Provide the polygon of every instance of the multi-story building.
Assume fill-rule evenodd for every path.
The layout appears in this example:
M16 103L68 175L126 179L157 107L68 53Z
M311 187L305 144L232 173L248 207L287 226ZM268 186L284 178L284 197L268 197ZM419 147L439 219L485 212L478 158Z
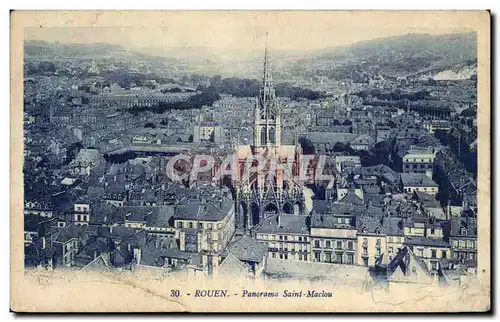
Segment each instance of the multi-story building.
M123 207L124 205L127 200L127 192L124 186L122 185L113 184L113 185L108 186L105 188L105 192L103 197L106 204L108 204L112 205L116 207Z
M162 104L170 104L183 101L196 94L196 92L177 92L173 93L141 92L130 92L132 93L109 94L93 95L85 98L84 101L93 104L101 106L121 106L130 108L135 107L153 107Z
M362 224L359 228L357 235L358 252L358 264L365 266L375 266L375 264L379 262L385 252L386 254L387 248L386 235L382 233L381 224L376 224L377 219L371 218L369 218L374 220L363 220Z
M466 265L467 267L474 268L477 266L477 218L472 214L456 217L452 217L451 220L450 239L452 255L453 260L457 261L458 263Z
M27 215L39 215L39 216L51 218L53 215L53 208L50 202L40 201L25 201L24 210L24 214Z
M390 262L403 247L404 239L405 241L402 219L395 217L388 217L382 216L378 218L370 216L365 216L358 218L357 229L357 243L358 247L357 252L358 264L364 266L374 266L377 264L386 264Z
M335 159L335 166L338 172L342 172L345 167L345 164L352 164L352 163L356 166L360 167L361 165L360 157L358 156L336 156Z
M378 142L388 140L390 137L392 130L390 127L386 126L377 126L376 131L376 141Z
M268 258L273 258L286 260L311 261L311 250L309 233L309 229L307 225L307 216L287 214L279 214L274 216L269 217L260 225L256 231L256 236L257 240L268 244Z
M227 245L233 236L235 229L235 220L234 203L230 198L221 196L222 200L188 200L183 204L177 206L174 217L174 225L176 229L176 236L179 240L180 251L193 252L214 252L222 251Z
M332 204L328 201L325 202L318 200L314 204L314 210L311 216L311 247L313 256L312 260L316 262L324 262L353 265L358 263L356 256L357 243L356 232L356 219L357 211L352 205Z
M432 178L435 156L433 152L427 149L412 148L403 156L402 160L404 173L423 173L427 175L427 177Z
M193 143L207 142L211 142L220 145L223 143L224 135L223 129L221 125L215 122L203 122L198 125L194 126L193 139Z
M449 131L451 128L450 122L446 120L431 120L423 123L423 127L428 130L430 134L434 134L437 131Z
M74 221L75 225L88 225L90 221L90 203L86 201L82 200L74 204L74 210L73 208L74 216Z
M401 190L411 196L414 192L423 192L434 196L438 194L439 189L439 185L436 183L425 174L421 173L401 173L400 178L401 178L400 182L400 186Z
M396 217L390 217L384 219L384 224L386 224L382 226L387 228L385 229L386 235L387 257L390 262L399 252L404 246L404 240L405 242L403 219Z
M76 175L89 176L91 169L101 164L103 160L97 149L81 149L74 160L70 164L71 173Z
M450 244L441 238L435 238L419 236L406 236L405 240L405 244L412 250L417 257L424 261L429 271L433 274L437 274L440 267L440 259L450 259L451 253Z
M366 134L363 134L356 137L352 140L349 143L349 145L353 150L357 151L368 150L375 144L375 140L370 136Z

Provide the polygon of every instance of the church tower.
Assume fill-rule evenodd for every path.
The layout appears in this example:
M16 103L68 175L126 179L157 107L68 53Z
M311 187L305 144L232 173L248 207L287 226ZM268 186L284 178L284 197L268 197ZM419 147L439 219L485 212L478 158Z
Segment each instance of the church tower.
M302 183L289 175L299 168L299 153L295 145L282 145L281 138L281 106L278 101L272 82L271 69L268 51L266 33L266 42L264 59L262 84L254 107L254 138L253 145L240 145L235 148L238 161L239 174L234 181L236 192L236 224L236 228L252 235L268 217L285 214L307 215L304 192ZM259 156L265 161L264 168L243 175L249 158L253 161L255 156Z
M254 112L254 148L265 147L276 147L281 145L281 113L280 106L276 97L272 82L271 70L267 46L267 32L266 35L266 42L263 73L263 81L256 104Z

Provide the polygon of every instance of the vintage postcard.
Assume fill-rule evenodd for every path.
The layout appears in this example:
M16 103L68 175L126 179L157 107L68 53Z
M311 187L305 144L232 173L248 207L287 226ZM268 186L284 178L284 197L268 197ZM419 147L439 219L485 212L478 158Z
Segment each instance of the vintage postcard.
M16 312L488 312L491 307L490 187L490 13L486 11L12 11L11 24L11 309Z

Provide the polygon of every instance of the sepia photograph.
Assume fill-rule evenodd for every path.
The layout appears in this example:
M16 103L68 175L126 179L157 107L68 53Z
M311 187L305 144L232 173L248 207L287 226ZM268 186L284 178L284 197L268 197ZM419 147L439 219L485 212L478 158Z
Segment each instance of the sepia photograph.
M18 312L484 312L491 310L490 181L490 12L484 11L21 11L11 12L11 310Z

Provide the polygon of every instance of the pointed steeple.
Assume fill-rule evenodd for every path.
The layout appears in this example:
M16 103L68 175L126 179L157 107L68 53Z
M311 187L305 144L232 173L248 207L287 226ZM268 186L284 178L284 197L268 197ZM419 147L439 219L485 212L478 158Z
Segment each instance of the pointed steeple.
M272 82L271 69L269 57L267 41L267 37L268 33L266 31L266 41L264 58L263 75L263 82L260 91L259 99L261 107L260 112L263 118L267 119L271 118L275 118L277 113L276 108L276 95L273 86Z
M267 39L268 34L266 31L265 55L264 60L263 80L263 88L270 87L272 88L272 78L269 60L268 48L268 44Z
M264 57L263 74L263 81L256 104L255 111L255 118L254 141L255 146L279 146L281 143L281 128L280 107L276 97L275 91L273 87L267 41L267 31L266 34L266 41Z

